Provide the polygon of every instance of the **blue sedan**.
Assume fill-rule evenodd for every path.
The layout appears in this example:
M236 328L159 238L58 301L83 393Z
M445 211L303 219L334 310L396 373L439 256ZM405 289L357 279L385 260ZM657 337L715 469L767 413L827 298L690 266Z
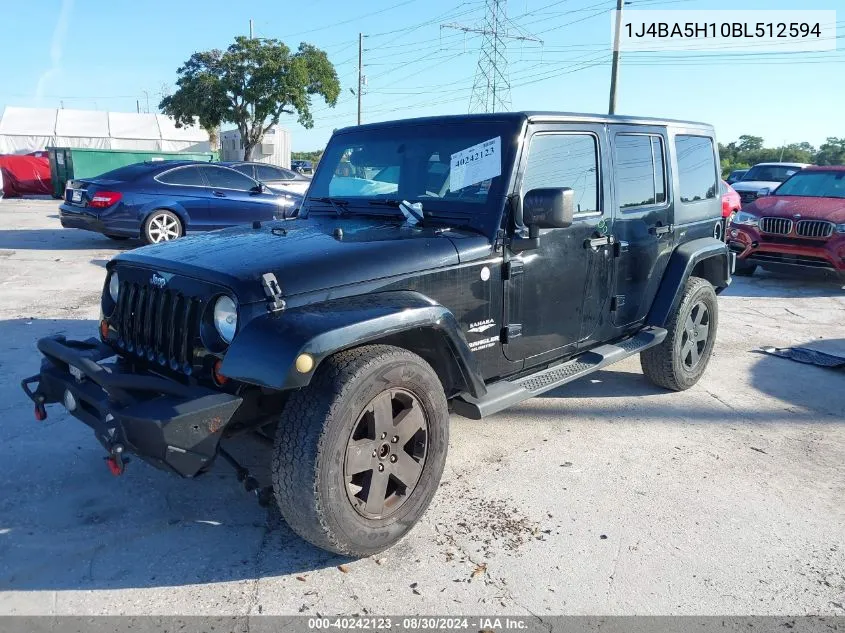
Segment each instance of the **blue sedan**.
M113 239L139 238L150 244L176 239L191 231L207 231L259 220L282 219L294 215L302 199L295 194L270 191L257 181L235 170L210 163L187 161L159 161L127 165L94 178L69 181L66 189L64 201L60 206L60 219L63 227L84 229L99 232Z

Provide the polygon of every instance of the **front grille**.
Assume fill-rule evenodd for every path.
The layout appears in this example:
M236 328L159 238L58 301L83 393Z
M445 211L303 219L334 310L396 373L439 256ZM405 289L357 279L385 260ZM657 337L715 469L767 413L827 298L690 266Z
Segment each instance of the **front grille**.
M191 373L193 342L199 335L202 300L196 297L188 297L179 292L148 285L142 285L123 281L120 286L116 309L111 321L119 336L117 343L118 347L135 356L171 369Z
M765 233L781 235L787 235L791 233L793 224L792 220L783 218L769 217L761 218L759 225L761 232Z
M803 237L818 238L827 238L832 235L834 228L833 223L825 221L813 220L802 220L797 223L796 230L797 234Z

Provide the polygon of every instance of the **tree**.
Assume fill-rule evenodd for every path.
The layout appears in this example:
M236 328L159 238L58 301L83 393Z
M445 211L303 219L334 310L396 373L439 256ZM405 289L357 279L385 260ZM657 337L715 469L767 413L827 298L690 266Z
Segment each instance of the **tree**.
M243 142L245 160L250 160L253 149L271 126L278 124L283 114L296 114L300 124L307 128L313 127L311 98L319 95L331 108L336 104L340 89L337 74L325 52L309 44L302 43L294 54L282 41L274 39L252 39L240 36L224 52L218 49L195 53L178 70L177 91L171 96L166 96L159 105L160 111L175 118L177 126L194 124L197 119L202 127L209 131L218 129L222 123L229 122L236 126Z
M821 145L816 156L816 164L821 165L840 165L845 164L845 137L841 138L833 137L828 137L825 143Z
M739 152L749 152L763 149L763 138L749 135L741 135L736 146Z

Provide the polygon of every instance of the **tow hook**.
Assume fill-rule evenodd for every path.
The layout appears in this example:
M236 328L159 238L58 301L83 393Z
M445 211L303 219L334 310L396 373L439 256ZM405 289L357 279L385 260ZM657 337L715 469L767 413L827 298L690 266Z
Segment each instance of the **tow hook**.
M34 407L34 416L37 421L44 421L47 417L47 412L43 402L43 397L41 401L36 401Z
M124 448L121 444L117 444L112 447L109 457L104 458L112 475L116 476L120 476L124 473L125 467L129 460L123 457Z

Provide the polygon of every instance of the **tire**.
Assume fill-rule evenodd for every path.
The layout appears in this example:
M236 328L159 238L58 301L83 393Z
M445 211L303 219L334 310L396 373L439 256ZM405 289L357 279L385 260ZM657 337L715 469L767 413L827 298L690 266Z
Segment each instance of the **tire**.
M281 514L293 531L316 546L335 553L364 557L382 551L399 541L418 522L437 490L444 466L448 447L449 414L443 388L433 369L421 357L400 348L375 344L341 352L322 362L308 387L293 393L286 404L275 437L272 468L273 489Z
M735 269L733 274L736 276L749 277L753 275L757 268L757 264L749 263L743 260L737 259L735 263Z
M144 224L142 234L142 239L147 244L154 244L177 239L184 234L184 228L180 219L173 212L162 209L158 209L150 213Z
M112 240L117 241L124 241L129 239L129 237L127 236L122 236L105 234L106 237Z
M690 276L677 310L672 316L667 326L668 333L666 339L659 345L648 349L641 353L640 359L643 372L656 385L675 391L687 390L699 381L709 362L718 326L718 306L717 299L713 286L704 279Z

